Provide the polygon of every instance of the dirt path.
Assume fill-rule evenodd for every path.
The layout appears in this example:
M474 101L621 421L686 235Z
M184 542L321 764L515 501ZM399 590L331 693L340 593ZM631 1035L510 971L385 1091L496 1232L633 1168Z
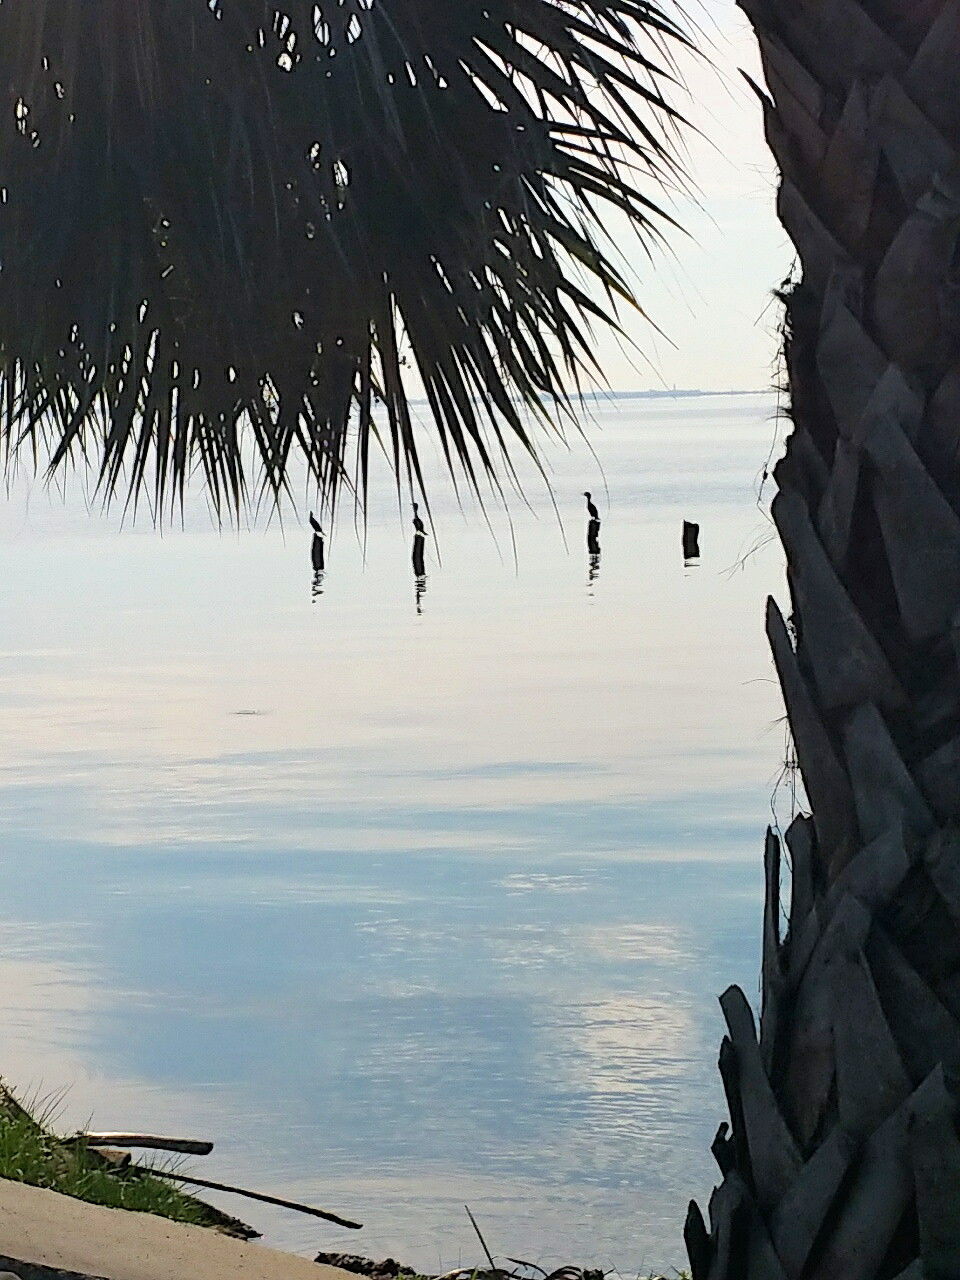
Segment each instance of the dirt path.
M227 1238L207 1229L185 1226L154 1216L95 1206L51 1192L0 1179L0 1257L100 1280L330 1280L357 1280L349 1273L291 1255Z

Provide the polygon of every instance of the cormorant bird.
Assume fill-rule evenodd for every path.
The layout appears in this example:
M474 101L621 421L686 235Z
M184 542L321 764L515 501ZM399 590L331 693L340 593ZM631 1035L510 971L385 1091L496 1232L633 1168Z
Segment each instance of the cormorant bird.
M590 519L599 523L600 519L598 510L591 497L591 493L585 491L583 495L587 500L587 509Z
M413 506L414 517L413 522L416 536L426 536L426 529L423 520L419 517L418 510L418 504L414 501Z

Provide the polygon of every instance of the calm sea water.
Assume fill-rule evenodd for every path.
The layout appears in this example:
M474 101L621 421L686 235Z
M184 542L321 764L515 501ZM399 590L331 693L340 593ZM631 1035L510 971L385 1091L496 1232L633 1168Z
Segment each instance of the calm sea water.
M667 400L614 399L595 405L590 442L548 454L562 530L541 485L528 483L529 509L511 499L512 528L492 501L491 526L439 490L426 589L418 603L409 562L409 511L398 513L384 483L363 546L345 512L319 594L311 585L308 535L296 520L220 535L197 502L184 529L164 533L87 511L77 483L65 499L16 483L0 514L0 1071L19 1087L59 1099L60 1124L182 1132L217 1142L196 1172L330 1207L367 1224L358 1234L235 1200L223 1203L261 1228L269 1242L304 1251L345 1248L437 1269L480 1255L462 1206L469 1203L495 1252L549 1264L573 1260L631 1272L680 1263L685 1202L713 1184L709 1144L724 1109L714 1061L722 1030L715 997L732 980L757 993L762 840L785 751L781 709L762 635L764 595L781 591L782 565L756 490L775 437L774 401L759 395ZM584 545L583 488L592 490L604 517L600 571L592 573ZM685 567L679 540L684 516L702 523L702 561Z

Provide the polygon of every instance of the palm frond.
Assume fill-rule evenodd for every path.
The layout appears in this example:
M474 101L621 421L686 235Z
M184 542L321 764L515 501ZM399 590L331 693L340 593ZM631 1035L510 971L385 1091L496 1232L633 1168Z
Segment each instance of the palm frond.
M200 471L219 516L240 508L256 489L279 501L298 453L327 497L347 476L363 500L374 411L385 412L396 475L419 487L420 467L405 365L416 366L448 464L475 485L501 477L510 447L536 454L523 406L542 416L591 365L590 319L613 320L616 301L631 295L603 244L600 214L615 207L647 238L658 238L669 221L658 192L679 174L672 54L686 39L677 13L649 0L283 0L283 10L254 0L106 0L9 0L0 4L0 403L0 434L8 464L26 450L56 469L72 459L95 460L104 494L147 495L156 511L181 502L189 476Z

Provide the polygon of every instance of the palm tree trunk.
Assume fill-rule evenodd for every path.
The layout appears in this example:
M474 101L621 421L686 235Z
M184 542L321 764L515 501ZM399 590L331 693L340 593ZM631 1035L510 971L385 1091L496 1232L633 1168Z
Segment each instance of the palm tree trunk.
M786 294L785 348L794 429L776 477L775 519L786 551L793 616L786 621L771 600L767 627L812 812L786 832L791 888L788 921L780 927L781 843L767 835L761 1031L740 989L721 998L729 1032L719 1058L730 1114L713 1147L724 1179L710 1201L710 1229L692 1204L685 1231L695 1280L941 1280L960 1277L960 708L960 90L960 5L954 0L739 0L759 36L769 94L761 92L768 138L782 172L778 211L797 248L803 279Z

